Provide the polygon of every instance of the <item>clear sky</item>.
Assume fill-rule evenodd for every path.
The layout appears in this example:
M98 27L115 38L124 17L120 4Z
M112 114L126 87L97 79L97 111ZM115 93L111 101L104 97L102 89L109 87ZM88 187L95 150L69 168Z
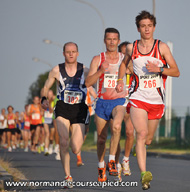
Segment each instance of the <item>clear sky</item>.
M37 80L38 75L47 71L51 68L46 64L49 63L53 66L65 61L62 55L62 48L54 44L46 44L42 41L47 38L61 45L69 41L75 41L78 45L80 54L78 60L89 67L92 58L103 50L103 42L104 28L109 27L115 27L120 31L121 37L121 41L127 40L131 42L140 38L139 34L136 29L135 20L136 15L143 10L153 12L153 7L152 0L0 0L0 68L0 108L6 107L10 104L14 106L15 110L23 110L27 98L30 85ZM164 42L171 41L173 44L173 54L182 75L178 78L173 78L172 97L173 108L181 114L186 111L190 103L189 75L190 67L188 60L188 56L190 27L189 21L190 15L189 10L190 4L190 0L156 0L156 6L155 13L157 20L157 24L154 38L160 39ZM40 58L43 62L33 62L32 57Z

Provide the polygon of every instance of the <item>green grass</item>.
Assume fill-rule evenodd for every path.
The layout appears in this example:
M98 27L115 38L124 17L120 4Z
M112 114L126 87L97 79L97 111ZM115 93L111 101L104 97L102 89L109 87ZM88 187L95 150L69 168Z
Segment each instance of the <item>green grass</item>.
M186 143L183 141L179 142L178 140L177 142L175 138L167 138L161 137L160 136L159 141L157 144L156 140L153 140L152 144L149 146L147 151L152 152L166 153L177 154L190 154L190 144ZM85 151L95 151L97 150L96 143L94 143L94 134L92 133L88 133L87 137L83 145L82 150ZM120 142L121 150L124 150L125 138L121 138ZM106 144L106 148L109 149L110 143L110 139L107 139Z

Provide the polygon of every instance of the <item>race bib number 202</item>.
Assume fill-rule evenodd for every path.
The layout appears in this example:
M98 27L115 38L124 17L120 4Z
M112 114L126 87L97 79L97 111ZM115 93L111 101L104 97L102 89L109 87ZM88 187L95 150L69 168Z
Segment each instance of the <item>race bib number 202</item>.
M81 103L83 95L82 92L71 91L65 90L64 95L64 102L70 104L74 104Z

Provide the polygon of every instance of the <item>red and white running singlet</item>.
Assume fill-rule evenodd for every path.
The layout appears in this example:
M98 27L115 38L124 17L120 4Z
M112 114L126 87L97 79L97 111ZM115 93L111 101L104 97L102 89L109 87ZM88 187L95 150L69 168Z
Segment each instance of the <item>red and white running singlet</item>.
M154 44L150 52L146 54L142 54L138 49L138 44L139 40L136 40L133 44L133 49L131 57L131 59L133 63L133 71L134 69L133 79L130 86L129 93L129 98L132 99L139 100L147 103L154 104L164 104L165 90L165 83L167 76L156 73L149 72L146 68L147 61L150 61L158 65L158 67L167 67L167 65L165 59L163 59L159 50L159 46L160 40L155 39Z
M120 98L124 98L126 95L126 86L124 82L124 87L122 92L118 93L116 92L115 88L117 84L118 74L119 67L124 57L125 56L121 53L117 53L119 54L119 59L117 63L115 64L110 64L109 62L109 66L108 68L99 78L97 82L97 89L98 97L105 100L111 100ZM100 55L100 61L99 68L100 68L102 63L106 60L106 56L104 51ZM123 81L126 82L126 77L125 75Z

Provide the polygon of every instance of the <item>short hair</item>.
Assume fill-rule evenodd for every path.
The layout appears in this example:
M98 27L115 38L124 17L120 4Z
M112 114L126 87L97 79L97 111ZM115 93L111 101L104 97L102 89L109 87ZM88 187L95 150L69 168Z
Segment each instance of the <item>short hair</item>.
M125 41L121 43L118 47L118 52L121 52L121 48L124 46L126 46L131 43L129 41Z
M145 19L149 19L153 22L153 26L156 26L156 17L152 14L150 14L150 12L144 10L140 12L139 15L136 16L136 25L138 29L140 26L139 24L141 20Z
M63 52L65 52L65 49L68 44L74 44L76 47L78 52L78 45L76 43L72 42L68 42L64 44L63 48Z
M114 28L107 28L105 29L104 40L106 38L106 34L109 33L117 33L118 35L119 40L120 38L120 34L118 30Z
M7 110L11 107L13 111L14 109L12 105L10 105L7 107Z

